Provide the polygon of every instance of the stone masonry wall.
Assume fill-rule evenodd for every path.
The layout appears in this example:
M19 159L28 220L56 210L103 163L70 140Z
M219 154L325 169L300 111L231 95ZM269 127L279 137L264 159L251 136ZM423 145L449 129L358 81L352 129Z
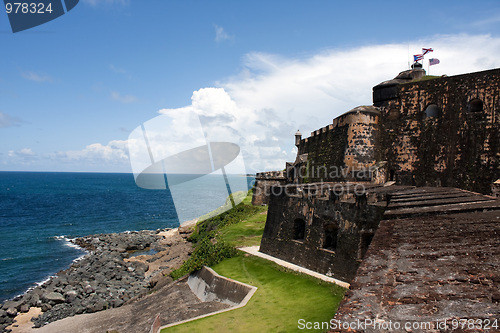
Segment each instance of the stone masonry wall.
M309 186L305 185L296 187L291 186L275 188L271 196L266 224L261 244L260 251L318 272L349 282L353 277L383 214L383 207L375 204L367 204L366 194L341 198L333 193L325 183L325 187ZM304 227L303 233L298 232L297 228L302 223Z
M280 185L284 185L286 181L283 171L270 171L268 172L257 173L256 175L252 200L252 205L267 205L269 202L270 192L272 186Z
M332 182L355 178L367 178L356 171L364 170L374 165L377 161L376 144L378 129L378 122L379 112L374 106L360 106L334 119L332 124L312 132L310 137L301 140L298 151L298 155L307 154L307 164L300 166L301 183L311 183L323 181Z
M390 177L402 184L422 186L453 186L487 194L491 192L491 184L500 177L500 69L449 77L445 77L402 84L398 86L398 98L387 101L381 108L380 125L380 143L382 151L382 160L387 160Z

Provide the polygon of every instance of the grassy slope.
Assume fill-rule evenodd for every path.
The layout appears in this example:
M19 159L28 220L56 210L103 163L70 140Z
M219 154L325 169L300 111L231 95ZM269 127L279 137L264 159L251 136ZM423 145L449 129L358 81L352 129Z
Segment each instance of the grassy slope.
M228 226L221 231L221 237L228 242L234 246L240 247L247 246L256 246L260 245L265 224L267 216L267 210L264 210L254 215L249 217L243 221L239 223L233 224Z
M260 207L259 212L246 218L244 221L228 226L221 231L221 236L232 245L237 247L250 246L256 246L260 245L267 216L267 207ZM251 200L252 196L250 191L248 196L241 202L246 205L251 205Z
M255 257L242 254L236 257L225 260L213 267L219 274L258 287L257 291L245 307L163 330L162 332L253 332L257 333L266 332L289 332L298 331L298 320L303 319L310 322L329 322L333 316L344 293L344 289L335 285L329 284L310 277L288 272L274 263ZM308 330L308 332L322 332L322 330Z
M258 287L257 291L245 307L225 313L166 329L161 332L286 332L297 331L298 319L304 319L309 322L328 321L332 318L345 291L343 288L320 281L311 277L291 272L269 261L240 253L238 256L224 260L212 267L221 275ZM219 230L221 238L225 241L235 246L247 246L258 245L261 239L266 217L266 209L263 207L255 213L245 218L239 223L231 224ZM251 197L247 197L242 203L250 205Z

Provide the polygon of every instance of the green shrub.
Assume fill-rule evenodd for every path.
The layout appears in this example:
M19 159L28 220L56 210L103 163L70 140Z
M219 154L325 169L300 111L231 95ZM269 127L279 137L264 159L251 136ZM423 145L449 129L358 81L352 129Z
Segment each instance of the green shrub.
M178 269L172 272L171 276L174 280L192 272L200 269L204 266L212 266L227 258L231 258L237 254L237 250L232 246L221 240L217 240L216 238L211 239L206 237L199 242L188 260Z
M230 258L237 254L237 250L219 237L219 231L226 226L239 222L260 211L262 208L241 204L219 215L209 218L198 223L196 227L196 231L190 236L189 241L193 243L194 250L189 259L178 269L173 271L170 275L175 280L198 269L205 265L210 266L214 265L226 258Z
M250 216L260 211L258 207L245 205L241 203L237 205L237 206L218 215L202 221L197 224L195 232L190 236L189 241L196 243L205 237L214 238L215 236L215 231L220 229L228 225L232 224L237 223Z

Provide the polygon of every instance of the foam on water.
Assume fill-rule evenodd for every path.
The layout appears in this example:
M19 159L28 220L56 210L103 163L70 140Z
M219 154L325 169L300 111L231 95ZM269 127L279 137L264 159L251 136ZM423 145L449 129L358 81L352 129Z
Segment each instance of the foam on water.
M175 228L180 225L169 190L158 191L141 189L135 185L133 174L64 173L20 172L0 172L0 256L0 302L20 294L47 281L59 271L68 268L71 263L84 257L86 252L71 241L77 237L96 234L149 229ZM200 205L192 208L200 216L205 213L206 207ZM210 187L210 176L206 186ZM185 188L187 194L190 188Z

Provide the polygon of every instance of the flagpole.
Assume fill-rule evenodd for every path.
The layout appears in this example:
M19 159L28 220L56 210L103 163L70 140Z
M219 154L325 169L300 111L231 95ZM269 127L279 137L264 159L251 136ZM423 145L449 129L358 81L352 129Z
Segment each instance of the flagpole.
M410 66L410 44L408 40L408 52L407 56L408 64L408 69L412 68Z

